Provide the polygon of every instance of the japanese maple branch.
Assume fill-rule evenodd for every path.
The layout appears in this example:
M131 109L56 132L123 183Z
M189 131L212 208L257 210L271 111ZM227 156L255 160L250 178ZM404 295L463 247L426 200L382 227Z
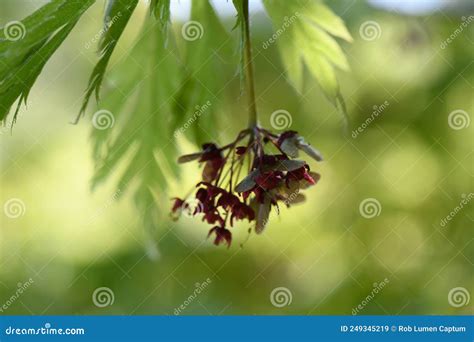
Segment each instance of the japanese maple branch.
M243 0L243 18L244 38L243 61L245 72L246 84L246 88L248 96L249 122L249 128L252 129L257 126L257 115L255 95L254 80L252 59L251 42L250 38L249 19L249 0Z

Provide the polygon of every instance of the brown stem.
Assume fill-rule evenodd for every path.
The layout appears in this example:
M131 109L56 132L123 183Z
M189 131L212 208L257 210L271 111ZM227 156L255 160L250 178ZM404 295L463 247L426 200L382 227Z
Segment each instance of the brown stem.
M248 96L249 118L249 128L253 128L257 126L257 115L255 95L254 80L253 71L252 56L250 35L249 22L249 0L243 0L243 16L244 42L243 61L243 65L245 72L246 85Z

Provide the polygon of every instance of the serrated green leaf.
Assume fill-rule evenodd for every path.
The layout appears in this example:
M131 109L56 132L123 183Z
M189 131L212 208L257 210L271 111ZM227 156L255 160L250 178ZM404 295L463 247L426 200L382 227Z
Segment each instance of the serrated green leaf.
M164 47L165 34L158 23L148 19L139 39L127 57L108 75L104 85L104 96L100 103L100 109L109 111L113 115L114 125L106 129L92 128L93 150L96 168L92 183L93 187L109 178L118 170L122 170L116 186L122 194L128 191L133 193L134 200L139 210L144 226L150 229L158 225L157 207L162 203L164 207L169 203L163 198L169 177L176 178L178 169L175 163L176 145L172 134L176 128L171 120L172 96L178 89L181 72L176 56L176 48ZM168 208L162 208L161 213L165 213Z
M65 39L87 9L93 4L96 0L86 0L81 2L62 0L53 0L20 22L16 24L23 38L16 40L8 40L6 29L0 27L0 121L5 119L15 101L19 99L13 122L22 102L26 103L28 95L34 83L49 59Z
M288 2L292 5L296 7L295 10L296 11L300 8L304 8L304 10L301 14L312 21L323 29L328 32L332 35L343 39L348 42L352 42L353 40L342 19L331 11L331 9L318 0L310 0L312 1L304 0L294 0Z
M170 21L170 0L151 0L150 6L150 10L157 20L159 20L160 24L165 30L166 33L166 28L168 25Z
M218 137L214 135L218 113L219 99L218 95L222 89L222 85L227 83L230 76L225 63L232 59L232 41L210 3L206 0L192 2L190 21L184 24L177 38L183 45L185 49L185 56L183 61L185 74L179 92L175 97L174 120L176 120L175 125L179 126L196 111L196 106L202 106L206 103L210 103L205 112L198 116L189 131L184 132L189 137L189 133L193 133L192 140L198 145L211 140L217 140Z
M345 70L349 70L348 62L341 48L331 35L342 38L348 41L353 41L342 20L320 1L316 0L298 0L290 1L264 0L264 5L271 18L274 27L278 34L277 42L287 74L288 79L298 92L302 92L303 80L303 65L306 65L311 74L318 82L327 97L342 113L345 119L347 116L335 71L335 67Z
M91 74L80 111L76 121L78 120L81 115L85 113L91 96L94 92L98 102L101 85L111 56L130 18L138 3L138 0L114 0L110 5L106 12L106 29L104 34L101 39L99 46L100 53L100 57L99 61L94 68Z

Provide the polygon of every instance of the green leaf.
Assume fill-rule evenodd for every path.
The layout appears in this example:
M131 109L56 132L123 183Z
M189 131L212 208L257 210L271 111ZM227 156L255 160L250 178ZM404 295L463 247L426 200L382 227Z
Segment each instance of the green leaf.
M53 0L20 22L15 24L20 36L13 37L8 35L8 27L0 28L0 120L5 120L13 104L19 99L13 121L15 121L21 102L26 103L28 95L34 83L49 59L69 34L85 11L93 4L95 0L74 1L60 0Z
M175 159L177 153L173 133L177 129L173 125L172 114L173 94L178 90L181 73L181 67L178 63L176 47L167 47L162 43L165 39L164 33L159 24L151 20L147 20L139 39L129 54L104 80L104 95L100 103L101 111L97 111L92 118L92 137L94 142L93 153L96 164L92 185L96 186L118 172L120 176L116 185L121 194L131 191L146 229L152 229L158 225L159 213L166 213L169 209L169 201L164 197L168 179L177 177L178 168ZM99 115L108 115L113 123L98 129Z
M170 21L170 0L151 0L150 6L150 10L153 14L157 20L159 20L161 26L164 30L166 35L166 29Z
M243 0L233 0L234 6L237 12L237 19L233 29L239 28L239 54L240 58L239 69L241 92L243 91L244 83L244 64L243 51L245 44L246 35L245 34L245 26L244 15Z
M290 82L298 92L302 92L303 82L303 66L306 65L311 74L318 82L328 99L341 111L345 118L347 116L343 99L341 95L335 71L336 66L344 71L350 69L345 55L339 45L332 36L340 37L351 43L352 39L342 20L320 1L316 0L296 0L290 1L264 0L264 5L273 23L277 37L277 42L288 77Z
M94 68L90 77L81 109L76 121L85 113L91 96L94 92L98 102L99 96L101 86L108 63L113 52L132 14L138 3L138 0L114 0L109 3L110 5L106 12L105 25L105 32L101 39L99 46L100 53L100 57L99 61Z
M233 43L210 3L206 0L192 2L191 15L190 21L184 24L176 38L183 45L185 50L183 63L185 74L179 92L175 97L174 118L176 126L182 125L196 110L197 106L202 107L207 103L206 110L198 115L194 115L196 119L193 123L190 130L184 133L188 136L192 133L192 139L195 143L200 144L211 140L215 141L219 138L215 135L220 100L219 95L222 90L222 86L227 84L231 76L227 64L233 59L232 48Z

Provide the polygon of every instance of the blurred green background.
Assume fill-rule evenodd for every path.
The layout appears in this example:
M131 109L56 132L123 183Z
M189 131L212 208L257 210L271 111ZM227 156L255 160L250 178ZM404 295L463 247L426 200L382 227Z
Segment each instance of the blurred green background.
M342 133L339 113L327 102L314 80L306 79L305 93L298 95L287 83L275 44L266 49L261 46L273 34L270 22L264 13L252 12L257 95L261 124L270 128L270 113L281 108L292 113L292 127L323 152L326 161L311 167L322 175L320 183L308 192L308 202L274 214L270 225L262 236L252 235L242 248L238 245L246 240L248 224L243 223L233 229L234 237L232 248L215 247L206 237L208 229L198 218L172 222L164 212L162 222L152 234L144 230L131 200L126 192L118 202L112 180L91 193L89 185L93 170L89 137L90 115L76 126L68 124L78 112L89 74L96 60L93 49L83 47L100 29L103 4L93 5L49 63L29 96L28 110L22 110L12 133L4 127L1 137L1 181L0 202L3 206L10 199L19 198L25 206L17 219L1 212L0 245L0 306L11 300L2 314L172 314L183 304L182 314L218 315L223 314L351 314L381 282L389 282L359 309L359 314L472 314L473 274L473 202L468 200L446 225L441 222L465 199L473 198L473 123L469 124L473 111L474 57L472 8L467 1L454 2L447 8L434 6L440 1L423 1L425 12L407 14L402 7L387 9L361 1L326 1L343 18L355 40L353 44L342 43L353 72L338 74L350 117L349 134ZM237 73L223 92L222 126L231 127L216 138L220 144L232 139L246 121ZM6 0L1 2L0 25L24 17L40 6L42 2ZM183 193L198 180L197 165L186 166L181 180L170 179L169 198ZM147 11L143 2L113 60L127 53ZM114 303L103 308L93 304L93 292L103 286L113 291ZM378 215L369 219L360 214L359 205L369 197L380 202ZM281 286L291 298L282 308L271 304L271 292ZM386 104L380 114L354 138L350 133L371 117L374 107ZM378 23L374 40L367 39L361 28L367 21ZM463 287L461 306L449 301L449 292L458 287ZM31 278L33 283L17 298L10 300L20 286ZM457 110L463 123L450 126L449 114ZM190 301L197 285L209 280L209 285ZM443 49L442 44L463 24L469 22ZM233 22L232 14L225 19L231 28ZM377 2L390 7L395 2ZM222 1L219 8L233 4ZM194 149L183 145L185 152Z

